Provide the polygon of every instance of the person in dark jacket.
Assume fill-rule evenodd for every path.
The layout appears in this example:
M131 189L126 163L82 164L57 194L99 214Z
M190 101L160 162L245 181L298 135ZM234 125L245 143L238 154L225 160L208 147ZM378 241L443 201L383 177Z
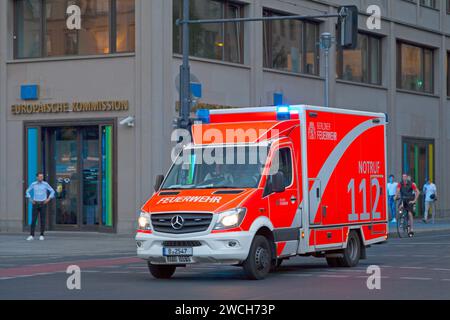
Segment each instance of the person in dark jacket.
M410 237L414 237L414 207L417 202L418 198L419 198L420 192L415 183L409 178L408 174L402 174L402 181L398 184L396 198L401 200L401 205L403 209L408 211L409 219L409 231L408 233Z

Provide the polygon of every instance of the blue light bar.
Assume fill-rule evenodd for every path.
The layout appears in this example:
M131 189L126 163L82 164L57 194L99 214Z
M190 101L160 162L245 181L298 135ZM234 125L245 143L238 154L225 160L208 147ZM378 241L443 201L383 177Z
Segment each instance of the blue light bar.
M200 109L198 110L197 111L197 120L198 120L205 124L209 124L210 122L210 110L206 109Z
M278 107L277 108L277 120L279 121L283 121L290 120L291 118L291 114L289 106L280 106Z

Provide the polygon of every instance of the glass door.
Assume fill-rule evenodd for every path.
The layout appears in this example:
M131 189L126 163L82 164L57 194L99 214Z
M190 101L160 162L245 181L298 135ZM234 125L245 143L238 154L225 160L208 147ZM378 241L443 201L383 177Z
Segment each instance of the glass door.
M114 206L113 195L113 126L96 126L68 127L54 127L42 129L45 133L45 157L44 166L48 175L48 180L55 190L55 199L49 208L51 229L57 230L108 231L113 230L114 224L113 210Z
M99 214L100 210L99 203L100 182L99 178L100 168L100 159L99 150L100 146L99 137L99 130L98 125L94 127L85 127L81 129L81 166L83 179L82 180L81 201L82 199L82 227L87 229L92 228L97 228L100 223L100 218Z
M403 172L407 173L411 176L413 183L414 181L421 192L427 178L430 178L433 182L435 177L434 170L434 140L428 140L405 138L403 141ZM424 197L420 197L416 209L416 216L422 216L424 209L424 201L420 200Z
M79 223L79 209L80 203L79 199L80 189L80 180L81 176L79 160L79 137L77 128L68 127L66 128L58 128L52 129L50 136L53 159L51 159L51 176L50 180L55 188L55 213L52 218L53 226L77 227Z

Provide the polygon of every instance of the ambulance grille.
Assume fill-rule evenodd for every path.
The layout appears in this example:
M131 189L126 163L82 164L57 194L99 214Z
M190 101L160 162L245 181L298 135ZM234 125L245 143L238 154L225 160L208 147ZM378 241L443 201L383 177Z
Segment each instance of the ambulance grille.
M207 230L211 223L213 215L210 213L166 213L164 214L152 214L151 216L152 224L154 231L163 233L176 234L183 234L203 232Z
M164 246L162 247L198 247L202 246L201 242L199 241L164 241L162 245Z

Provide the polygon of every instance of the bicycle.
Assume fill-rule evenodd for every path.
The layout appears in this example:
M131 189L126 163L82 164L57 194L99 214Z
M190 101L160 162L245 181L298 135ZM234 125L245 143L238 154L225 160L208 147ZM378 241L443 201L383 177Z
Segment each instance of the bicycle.
M405 209L403 205L403 201L400 200L399 203L398 207L397 222L397 228L398 236L401 238L408 238L412 237L411 230L411 228L409 220L409 214L408 210Z

